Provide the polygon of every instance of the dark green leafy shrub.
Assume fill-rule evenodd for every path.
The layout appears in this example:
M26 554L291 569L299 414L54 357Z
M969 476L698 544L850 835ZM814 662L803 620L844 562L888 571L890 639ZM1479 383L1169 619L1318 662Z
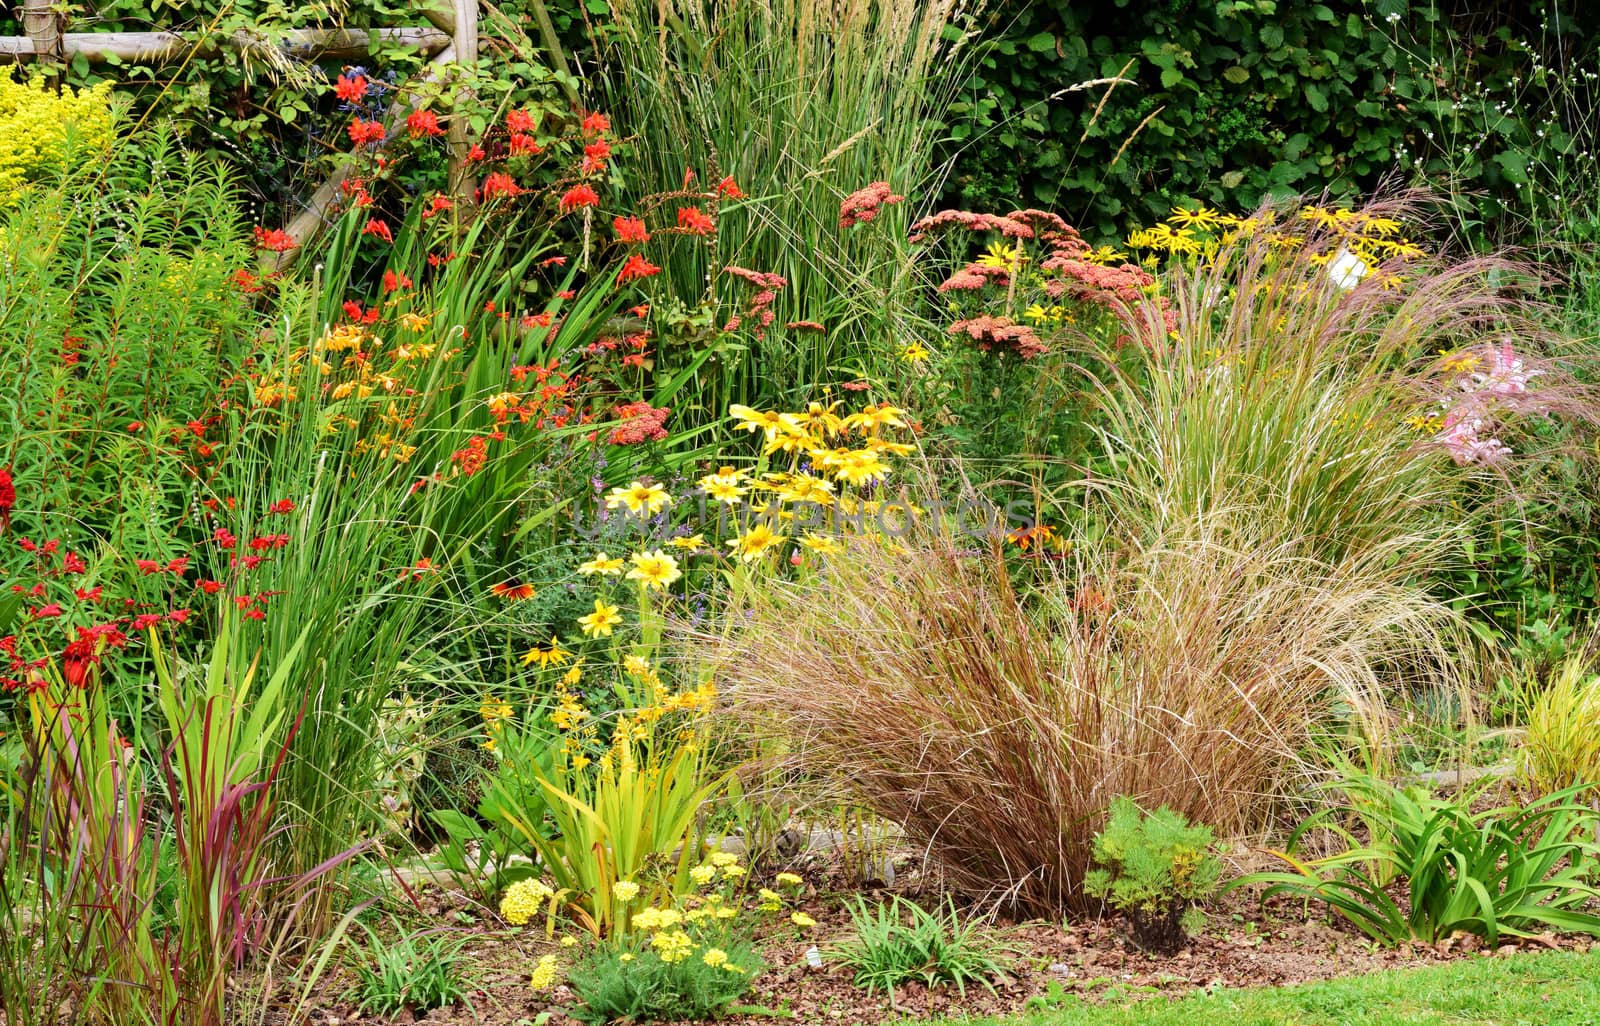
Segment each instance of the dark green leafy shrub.
M891 902L871 908L863 897L850 906L855 937L830 950L829 956L853 968L855 984L871 993L881 988L891 993L896 986L917 980L929 987L952 982L964 996L966 983L974 981L993 991L992 977L1004 975L1010 960L1011 950L998 943L979 919L962 917L951 902L934 913L896 895Z
M1567 194L1587 195L1573 177L1591 181L1597 91L1590 77L1600 36L1593 6L1575 2L1483 4L1362 0L1292 3L1281 0L1083 4L1054 1L997 3L987 10L986 45L962 97L947 109L950 144L960 146L946 202L976 208L1035 205L1062 211L1090 235L1118 236L1132 224L1159 221L1176 204L1199 201L1230 209L1249 209L1267 195L1367 191L1394 172L1455 178L1471 196L1461 214L1467 228L1518 234L1529 218L1566 206Z
M1113 801L1107 826L1094 840L1094 858L1098 867L1085 875L1085 892L1104 901L1128 919L1135 941L1148 950L1170 953L1183 947L1190 932L1199 927L1200 913L1196 905L1213 895L1218 887L1222 865L1213 851L1213 831L1204 825L1192 824L1180 813L1165 807L1146 815L1129 799L1122 796Z
M1421 787L1401 787L1373 774L1349 771L1336 787L1345 800L1303 824L1294 839L1323 826L1347 843L1344 851L1323 859L1302 861L1290 852L1278 853L1294 871L1258 874L1240 881L1268 883L1265 896L1286 893L1325 900L1334 911L1380 943L1394 945L1413 939L1434 943L1460 931L1480 935L1492 946L1503 936L1526 937L1548 932L1600 935L1600 916L1582 909L1600 894L1593 886L1596 814L1582 803L1592 784L1564 790L1529 803L1473 811L1482 786L1443 796ZM1337 824L1335 817L1353 817L1364 826L1364 838Z

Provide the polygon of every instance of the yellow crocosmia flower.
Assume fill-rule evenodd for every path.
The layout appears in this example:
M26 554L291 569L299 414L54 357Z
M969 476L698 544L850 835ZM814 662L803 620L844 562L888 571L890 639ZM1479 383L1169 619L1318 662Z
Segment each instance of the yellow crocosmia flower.
M622 622L618 606L606 604L602 599L595 599L593 612L577 619L583 633L587 637L611 636L614 627Z
M492 396L486 400L486 404L490 411L497 416L504 415L521 404L523 397L517 393L503 392Z
M492 723L497 720L511 717L513 713L512 706L502 701L491 697L485 699L480 706L480 713L483 720Z
M522 661L524 666L530 665L537 662L542 670L552 665L560 666L570 659L571 653L560 648L558 639L553 636L549 648L534 647L524 654Z
M739 421L737 428L751 432L762 431L769 442L779 432L792 432L800 430L794 414L775 411L758 411L746 406L735 404L729 406L729 415Z
M673 557L658 549L634 554L630 557L633 565L626 575L628 579L637 581L647 588L662 590L683 576L678 564Z
M622 573L625 562L621 557L610 557L605 551L600 551L591 559L579 565L578 572L584 576L597 575L618 575Z
M631 513L638 514L647 512L652 515L658 513L672 502L672 497L658 485L652 484L647 485L636 479L626 487L614 488L608 493L605 504L608 509L614 509L625 506Z
M782 543L783 536L775 533L765 524L756 524L748 529L745 533L726 542L727 546L733 549L742 562L748 563L760 558L771 548Z
M408 330L414 333L420 333L428 327L433 315L424 315L409 311L398 318L400 324Z

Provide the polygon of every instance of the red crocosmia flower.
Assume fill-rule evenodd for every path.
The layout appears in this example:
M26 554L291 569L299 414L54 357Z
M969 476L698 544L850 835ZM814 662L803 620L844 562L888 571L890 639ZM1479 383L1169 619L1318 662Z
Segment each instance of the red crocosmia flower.
M17 499L14 483L14 479L10 467L0 468L0 532L9 531L12 513Z
M393 292L403 288L411 288L414 284L409 277L402 274L398 276L393 270L385 270L382 280L384 292Z
M648 304L640 304L629 309L629 312L634 316L642 319L648 316L650 308Z
M81 574L87 571L87 565L85 561L75 553L69 551L65 555L63 561L63 571L70 574Z
M683 178L682 188L688 189L695 180L696 175L693 169L686 168Z
M247 555L242 557L234 557L231 561L231 566L236 567L241 567L247 571L256 569L263 560L264 557L257 555Z
M619 217L613 218L613 225L619 240L625 243L634 244L647 243L650 239L650 235L642 219L635 217Z
M243 293L252 294L261 292L263 288L259 278L247 269L242 268L234 273L233 280Z
M161 623L166 617L162 614L140 614L133 619L131 623L131 628L136 631L141 631L149 629Z
M236 546L238 538L225 528L219 528L214 531L213 536L214 541L225 548L232 548Z
M362 235L369 235L378 237L389 243L393 242L392 232L386 222L379 218L371 218L362 230Z
M509 141L509 155L513 157L524 156L533 156L542 152L543 148L537 142L533 135L519 132L511 135Z
M361 101L367 94L370 85L364 76L358 74L353 76L347 76L341 75L336 82L335 89L336 97L348 103L355 103Z
M533 114L525 110L517 109L508 112L506 119L506 128L509 133L529 133L534 131L536 127L536 120Z
M677 215L678 228L683 229L692 234L709 235L715 230L714 222L696 206L679 208Z
M285 499L277 501L269 507L268 512L274 514L285 514L293 512L296 508L295 504L292 499Z
M197 444L195 450L198 455L202 457L209 457L213 454L214 450L210 444L202 442Z
M145 424L141 421L133 421L127 425L126 430L130 433L137 433L144 430Z
M574 290L563 290L557 293L557 298L567 301L575 300L576 294Z
M253 551L265 551L269 549L280 549L286 546L291 538L288 534L276 534L252 538L248 544Z
M162 564L158 561L154 560L138 559L136 564L141 573L145 575L152 575L158 573L162 570Z
M253 230L255 241L258 248L280 253L296 248L297 244L294 240L285 230L277 228L271 229L265 229L260 226L255 226Z
M531 328L549 328L553 322L553 315L549 312L541 312L541 313L530 315L524 319L527 326Z
M173 573L178 576L183 576L186 572L189 559L188 555L174 559L168 562L165 568L167 572Z
M514 198L526 191L517 185L510 175L503 172L493 172L486 177L481 188L481 195L484 202L488 202L500 197Z
M584 118L581 125L582 131L586 134L599 134L607 131L611 128L608 116L595 111Z
M98 601L101 597L103 590L103 586L97 586L87 589L75 589L75 597L80 601L92 603Z
M170 611L165 615L168 621L181 624L186 623L191 614L190 609L175 609Z
M50 603L32 610L30 615L35 619L39 619L59 617L64 614L62 608L58 603Z
M594 174L603 171L611 154L610 146L605 140L601 139L584 147L584 156L581 166L581 173L586 174Z
M342 305L342 309L345 314L351 321L358 322L362 319L363 313L363 307L358 303L346 300Z
M265 620L265 613L262 609L252 608L247 610L243 614L244 618L259 621Z
M197 586L207 595L212 595L217 593L222 589L223 585L219 582L213 580L205 579L197 582Z
M434 253L429 253L427 260L429 267L436 269L442 267L456 258L456 253L452 252L447 255L442 255Z
M560 200L560 208L563 213L572 211L580 208L597 206L599 202L599 196L592 187L586 184L581 184L567 191Z
M442 194L436 194L431 200L428 207L424 209L422 215L423 219L428 219L443 211L453 209L453 202Z
M474 143L468 151L467 159L474 162L483 161L486 157L486 153L480 145Z
M561 267L566 265L568 258L563 255L559 255L546 258L538 262L538 266L542 268L551 267Z
M648 262L640 255L636 253L630 255L617 275L616 284L621 285L636 280L652 276L660 272L661 268Z
M380 143L387 137L384 127L380 121L365 121L357 119L351 122L347 129L348 135L355 146L360 147L375 143Z
M37 544L26 538L20 538L18 542L19 546L25 551L32 553L37 552L39 548Z
M444 134L444 130L439 124L437 117L431 110L418 110L413 112L407 117L406 124L411 138L416 139L424 136L435 137Z
M718 183L716 191L719 196L735 200L743 198L745 195L735 181L732 175L723 177Z
M242 610L248 608L253 605L255 601L254 597L248 594L232 596L237 608Z

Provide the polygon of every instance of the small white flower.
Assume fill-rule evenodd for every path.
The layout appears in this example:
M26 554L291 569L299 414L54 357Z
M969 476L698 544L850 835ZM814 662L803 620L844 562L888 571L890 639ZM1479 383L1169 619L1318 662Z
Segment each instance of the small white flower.
M1361 258L1342 245L1328 265L1328 275L1335 285L1344 290L1353 289L1368 273L1367 265Z

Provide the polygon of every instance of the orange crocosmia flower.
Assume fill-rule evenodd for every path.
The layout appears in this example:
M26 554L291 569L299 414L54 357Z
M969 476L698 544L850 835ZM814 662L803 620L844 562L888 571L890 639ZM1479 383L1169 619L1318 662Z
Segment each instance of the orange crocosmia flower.
M565 266L568 260L566 256L562 255L558 255L543 259L539 262L538 266L542 268L555 266L556 267Z
M509 175L503 172L494 172L486 177L481 190L483 200L487 202L501 196L512 198L524 192Z
M444 134L444 129L440 126L436 115L430 110L420 109L411 113L407 118L406 124L411 138L415 139L425 136L434 137Z
M567 191L560 200L560 208L562 212L567 212L584 207L593 207L598 205L599 201L598 195L592 187L586 184L581 184Z
M712 219L701 211L696 205L679 209L677 213L678 226L692 234L709 235L713 232L715 227Z
M356 119L352 121L347 130L349 136L353 144L359 147L374 143L381 143L386 137L385 129L381 122Z
M497 597L503 598L507 601L520 601L530 599L535 593L534 587L530 584L513 579L491 585L490 592Z
M534 115L527 111L519 109L508 112L506 118L506 128L509 133L532 133L536 126Z
M635 217L624 217L618 216L613 219L613 226L620 241L632 244L641 244L649 241L650 235L642 219Z
M593 174L604 170L611 153L609 145L603 138L584 147L584 156L581 167L582 173L587 174Z
M592 112L583 119L581 127L583 132L587 134L599 134L607 131L611 128L608 116L597 112Z
M534 135L519 132L511 134L509 142L509 152L511 156L529 156L539 154L543 149L537 142Z
M630 255L617 275L616 284L621 285L636 280L652 276L660 272L661 268L648 262L640 255L636 253Z
M478 144L473 144L469 150L467 160L475 162L484 160L486 157L486 151Z
M253 231L257 247L275 252L285 252L296 247L297 243L285 230L276 228L272 229L266 229L259 226L254 226Z
M719 181L716 191L719 196L735 200L743 198L745 195L730 174Z
M362 234L378 237L389 243L393 243L393 235L388 225L381 218L374 218L369 220L363 229Z
M382 287L385 292L393 292L403 288L411 288L414 284L409 277L402 274L397 274L392 270L385 270L382 279Z
M365 97L369 89L369 83L364 76L358 74L353 76L340 75L335 85L335 93L339 99L349 103L357 103Z

